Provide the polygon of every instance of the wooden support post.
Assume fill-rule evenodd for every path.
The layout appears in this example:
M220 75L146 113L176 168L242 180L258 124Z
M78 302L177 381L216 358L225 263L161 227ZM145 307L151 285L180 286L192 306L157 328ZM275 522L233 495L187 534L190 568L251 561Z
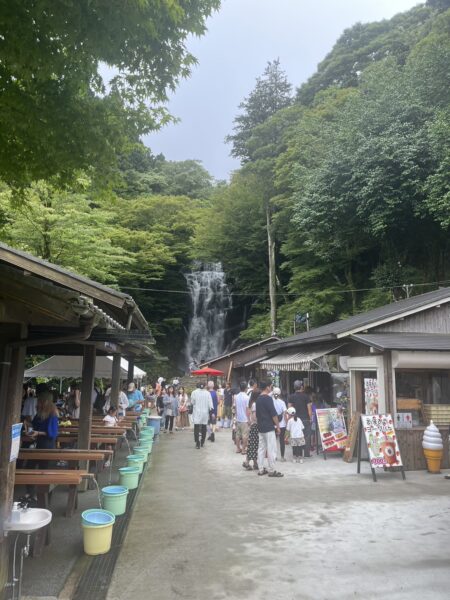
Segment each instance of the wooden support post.
M78 449L90 449L90 442L92 423L92 404L91 399L95 381L96 348L92 345L85 345L84 348L82 375L80 413L78 439ZM84 480L80 485L80 490L85 491L87 488L87 480ZM84 469L88 469L88 461L80 463L80 468Z
M26 336L26 328L20 325L5 325L0 326L0 600L6 598L6 584L8 580L8 538L4 537L3 523L9 517L14 489L15 462L9 462L11 447L11 429L13 424L20 421L20 415L22 396L22 387L26 350L25 346L13 349L8 346L8 341L15 341Z
M127 379L128 383L134 381L134 356L129 356L128 358L127 356L128 364L128 372Z
M111 400L111 404L118 408L119 395L120 391L121 361L121 354L114 354L113 359L112 371L111 390L111 394L110 398Z

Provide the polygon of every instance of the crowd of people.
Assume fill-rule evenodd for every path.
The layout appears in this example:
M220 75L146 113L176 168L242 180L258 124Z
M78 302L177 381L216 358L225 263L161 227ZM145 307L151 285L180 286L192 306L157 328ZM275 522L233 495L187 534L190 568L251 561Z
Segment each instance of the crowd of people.
M243 467L249 471L257 471L260 476L283 477L282 473L275 468L278 454L280 462L285 462L286 443L292 447L293 461L300 463L311 454L311 438L315 407L311 395L312 389L304 388L301 381L294 381L294 392L284 398L280 389L269 382L243 381L235 390L228 381L223 389L212 381L200 382L190 395L175 377L170 384L160 377L155 384L140 388L133 382L128 382L120 392L116 406L112 403L110 386L103 395L97 387L92 390L91 399L93 410L102 415L105 426L116 426L127 411L139 412L145 407L154 409L161 418L161 431L170 435L177 431L194 428L194 447L201 450L207 440L214 443L217 428L227 428L231 430L236 453L244 455ZM81 395L79 386L75 383L62 395L42 383L35 389L24 387L22 410L23 430L30 444L35 443L38 448L55 448L58 431L58 418L79 418Z

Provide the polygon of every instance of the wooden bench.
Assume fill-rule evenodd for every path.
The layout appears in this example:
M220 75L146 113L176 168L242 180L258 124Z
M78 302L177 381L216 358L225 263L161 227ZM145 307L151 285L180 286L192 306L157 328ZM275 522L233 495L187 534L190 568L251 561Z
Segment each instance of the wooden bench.
M76 463L74 468L80 468L80 461L91 461L96 463L96 471L99 472L100 467L105 460L112 459L114 452L111 450L94 450L72 449L21 449L19 453L19 460L32 461L41 460L58 461L64 461L70 464Z
M96 436L91 436L90 441L90 447L95 449L99 445L105 445L103 444L114 446L118 444L120 437ZM78 440L78 434L66 434L58 435L57 442L61 444L68 443L76 443Z
M127 430L132 428L130 427L109 427L91 426L91 432L97 435L118 435L116 436L123 435ZM66 432L73 433L79 433L79 426L68 426L66 427L59 427L59 434Z

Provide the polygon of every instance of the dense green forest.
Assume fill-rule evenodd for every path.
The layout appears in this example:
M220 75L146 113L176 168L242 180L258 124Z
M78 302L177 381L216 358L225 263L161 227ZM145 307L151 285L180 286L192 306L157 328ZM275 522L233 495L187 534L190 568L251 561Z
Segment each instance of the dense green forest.
M291 335L295 315L309 313L313 327L402 297L427 291L450 281L450 0L431 0L381 23L357 24L344 32L312 77L295 91L277 60L270 62L248 97L243 100L227 141L242 165L228 183L215 181L197 161L172 162L144 147L138 137L170 120L164 106L167 88L173 88L195 60L185 49L186 34L204 32L204 21L219 1L188 2L190 13L177 2L166 3L168 13L155 23L155 11L126 13L131 40L117 39L117 14L98 15L98 2L91 3L92 11L79 12L79 3L65 3L75 22L82 22L87 42L80 46L68 30L66 19L54 12L46 19L27 9L3 15L16 49L3 44L0 59L7 66L0 75L2 115L0 165L0 240L133 294L149 321L161 354L170 357L162 371L171 371L183 344L189 309L184 275L194 260L221 261L235 295L234 307L250 316L240 338L253 341L273 332ZM122 72L106 88L97 71L100 60ZM37 22L47 43L33 49L31 30ZM60 41L70 58L70 77L57 45ZM18 106L29 118L17 123ZM97 35L99 19L105 20L101 35ZM34 64L41 77L30 77ZM33 62L21 69L20 60Z

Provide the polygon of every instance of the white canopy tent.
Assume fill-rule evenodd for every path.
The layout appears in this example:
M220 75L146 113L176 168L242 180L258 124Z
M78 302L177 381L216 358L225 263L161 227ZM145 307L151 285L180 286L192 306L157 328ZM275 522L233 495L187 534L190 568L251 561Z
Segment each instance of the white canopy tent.
M26 379L37 377L41 377L48 378L52 377L59 378L81 378L83 358L80 356L53 356L31 368L26 370L24 375ZM100 378L111 379L113 358L112 356L96 356L95 377ZM128 375L128 361L121 357L121 378L126 379ZM134 380L141 380L147 373L135 366L134 369Z

